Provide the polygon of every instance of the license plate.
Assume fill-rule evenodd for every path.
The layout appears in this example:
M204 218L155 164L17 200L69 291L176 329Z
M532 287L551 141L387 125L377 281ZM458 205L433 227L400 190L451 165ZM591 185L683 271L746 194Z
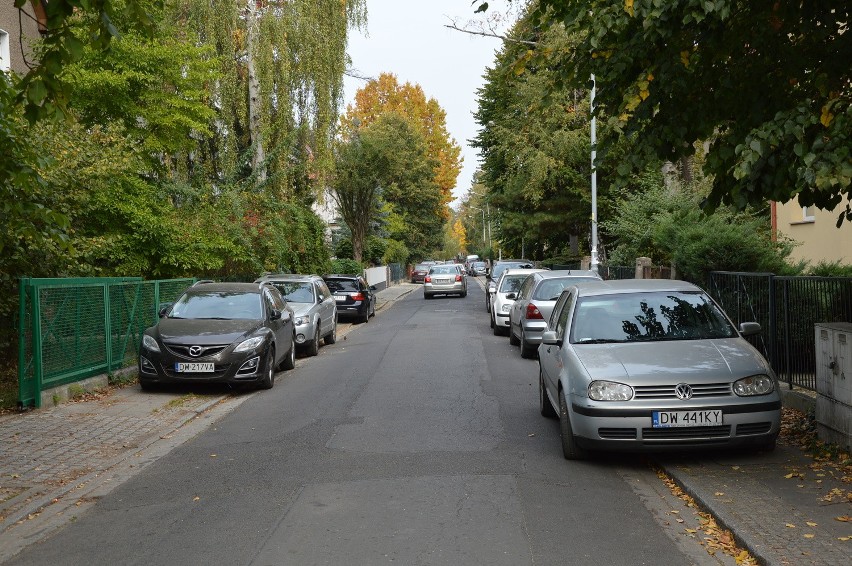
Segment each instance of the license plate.
M195 363L175 363L175 371L179 373L200 373L215 372L214 363L210 362L201 363L196 361Z
M652 416L653 428L685 427L706 426L723 425L723 414L721 410L698 410L696 411L653 411Z
M441 284L443 285L451 283L451 280L449 279L436 279L435 282L437 284Z
M346 300L346 297L342 296L335 296L335 301L340 302L342 302Z

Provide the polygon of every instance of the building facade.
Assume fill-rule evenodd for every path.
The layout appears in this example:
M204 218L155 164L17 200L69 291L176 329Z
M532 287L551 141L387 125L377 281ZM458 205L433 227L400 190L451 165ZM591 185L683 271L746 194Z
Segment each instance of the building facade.
M20 10L14 6L14 2L8 0L0 3L0 70L7 72L11 71L21 75L26 74L33 63L33 59L31 47L33 41L39 38L40 21L44 21L44 12L40 0L29 0Z
M803 260L809 262L812 266L822 262L839 262L845 265L852 265L852 223L845 221L838 229L836 222L842 208L845 208L845 202L840 204L834 211L826 211L811 207L802 207L795 198L786 203L773 203L773 233L791 238L799 244L794 249L790 257L790 261L797 262Z

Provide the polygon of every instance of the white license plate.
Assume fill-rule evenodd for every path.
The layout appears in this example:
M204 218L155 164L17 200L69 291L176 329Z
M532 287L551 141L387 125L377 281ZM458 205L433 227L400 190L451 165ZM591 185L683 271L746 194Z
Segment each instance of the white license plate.
M449 279L436 279L435 282L436 284L440 284L444 285L449 284L453 281Z
M215 371L214 363L210 362L203 363L197 362L195 363L175 363L175 371L179 373L206 373Z
M706 426L723 425L723 412L720 410L698 410L696 411L653 411L652 416L653 428L685 427Z
M342 296L335 296L335 301L340 302L342 302L346 300L346 297Z

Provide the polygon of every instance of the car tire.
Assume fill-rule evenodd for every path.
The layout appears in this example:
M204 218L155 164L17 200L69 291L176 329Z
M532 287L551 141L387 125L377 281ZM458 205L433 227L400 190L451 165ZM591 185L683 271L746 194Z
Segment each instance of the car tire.
M376 305L374 300L371 305L371 316L375 317L376 313Z
M542 416L549 419L554 419L558 417L558 414L551 404L547 395L542 372L540 367L539 378L540 410Z
M520 353L522 358L527 359L534 358L537 351L534 346L528 343L525 338L525 334L522 327L521 329L521 336L519 341L520 349Z
M762 452L766 452L769 453L773 452L776 448L777 442L777 436L773 436L772 438L764 441L758 444L757 449Z
M318 319L317 323L314 337L307 347L305 352L307 356L314 356L318 355L319 347L320 336L319 331L320 322Z
M494 316L489 316L490 326L493 329L497 328L496 327ZM497 335L497 333L495 330L495 335Z
M291 370L295 368L295 339L292 339L290 348L281 363L281 368L284 370Z
M144 380L139 380L139 383L142 390L146 392L152 392L160 390L160 385L152 382L142 381Z
M568 460L582 460L588 457L587 451L578 445L571 426L568 411L567 402L565 398L564 391L558 393L559 399L559 414L561 438L562 449L564 458Z
M323 338L325 346L326 345L334 344L337 340L337 330L336 325L337 327L336 320L332 325L332 331Z
M486 292L486 312L491 313L491 309L490 298L488 292Z
M465 291L460 294L460 295L463 299L464 298L467 296L467 291Z
M259 382L258 387L260 389L272 389L274 385L275 373L275 355L274 346L270 346L266 358L266 362L263 369L265 373L263 379Z
M368 305L362 317L360 317L360 322L363 323L368 323L369 321L369 307Z
M514 346L518 346L520 343L520 341L515 335L512 328L511 322L510 320L509 333L509 339L510 345Z
M432 295L424 293L424 299L427 300L431 300L433 298Z

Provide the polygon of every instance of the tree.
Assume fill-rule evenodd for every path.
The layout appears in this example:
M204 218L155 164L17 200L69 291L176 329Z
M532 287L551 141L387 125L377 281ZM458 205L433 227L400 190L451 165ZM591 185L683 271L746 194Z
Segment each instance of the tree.
M392 214L399 215L401 221L390 224L397 227L387 234L390 238L402 242L414 257L422 257L440 244L442 219L440 190L433 180L434 162L428 158L425 141L406 119L392 112L383 115L370 124L359 127L347 141L341 141L336 177L333 184L333 192L343 218L352 233L353 256L355 260L362 261L366 241L380 217L380 212L386 205L390 205Z
M518 58L519 66L547 64L553 71L553 93L586 86L593 74L598 84L597 99L612 128L599 141L600 168L617 168L623 180L652 160L675 160L694 153L698 141L710 142L704 171L713 178L707 201L710 210L726 203L741 208L770 200L786 202L796 195L802 205L842 211L837 222L852 221L852 92L849 62L852 58L852 36L847 29L852 15L848 2L757 2L741 0L671 2L624 0L595 0L588 2L541 0L534 13L534 24L545 30L557 24L580 40L573 49L553 53L539 48ZM627 157L617 160L605 153L613 140L624 134L631 142Z
M452 192L461 168L460 148L446 130L446 113L434 98L427 99L421 86L407 83L400 86L394 74L382 73L378 79L371 81L356 93L354 106L350 105L341 121L344 136L350 135L353 130L373 122L385 113L394 112L409 119L411 124L426 140L428 157L435 161L434 179L440 188L442 197L442 205L446 206L453 199Z

